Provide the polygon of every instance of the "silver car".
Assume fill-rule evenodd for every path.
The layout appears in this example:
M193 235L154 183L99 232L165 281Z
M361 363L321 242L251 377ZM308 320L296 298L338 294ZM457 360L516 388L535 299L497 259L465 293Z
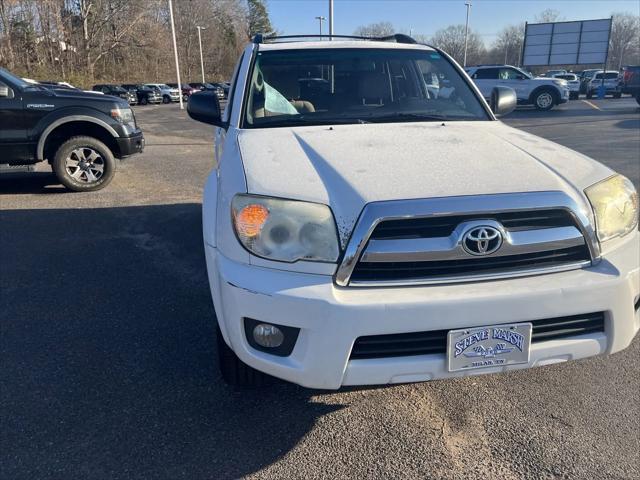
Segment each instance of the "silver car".
M176 88L172 88L165 84L157 83L148 83L143 86L158 91L162 97L162 103L180 102L180 91Z

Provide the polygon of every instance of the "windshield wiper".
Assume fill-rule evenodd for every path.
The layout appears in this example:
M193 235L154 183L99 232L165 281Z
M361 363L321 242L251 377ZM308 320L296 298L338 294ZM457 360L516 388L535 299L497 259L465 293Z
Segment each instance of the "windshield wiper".
M392 114L382 115L378 115L367 118L371 122L397 122L408 121L406 122L415 121L444 121L452 119L446 115L431 114L415 113L397 112Z
M352 117L323 118L311 117L304 115L295 116L275 119L271 120L272 116L269 120L262 119L259 123L254 122L253 127L257 128L266 127L297 126L337 125L342 124L361 124L370 123L370 120Z

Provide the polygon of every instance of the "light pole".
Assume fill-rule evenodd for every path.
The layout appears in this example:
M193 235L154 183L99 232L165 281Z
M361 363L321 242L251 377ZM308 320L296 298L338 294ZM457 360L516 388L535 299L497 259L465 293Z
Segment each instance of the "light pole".
M466 2L465 1L466 11L466 18L465 31L464 46L464 50L463 67L466 67L467 57L468 35L469 21L470 9L472 5L470 1Z
M320 40L322 40L322 22L326 20L326 17L322 16L316 16L315 19L317 19L319 22L319 28Z
M333 0L329 0L329 34L330 36L329 41L333 40L332 35L333 37L334 31L334 23L333 19L334 15L333 10L334 12L333 4Z
M206 29L205 27L197 26L196 27L198 31L198 35L200 52L201 74L202 72L202 84L206 83L205 78L204 68L203 57L202 43L201 36L201 31Z
M181 82L179 64L177 48L177 44L175 30L173 10L172 4L172 0L168 0L170 15L170 20L172 33L174 52L175 61L177 78L179 90L181 92ZM180 109L184 109L182 94L179 95Z

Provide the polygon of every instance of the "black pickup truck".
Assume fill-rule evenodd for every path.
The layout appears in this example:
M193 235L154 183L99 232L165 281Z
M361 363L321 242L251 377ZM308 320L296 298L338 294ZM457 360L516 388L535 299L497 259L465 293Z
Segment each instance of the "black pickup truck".
M624 94L629 94L636 98L637 104L640 104L640 66L626 66L622 68L617 89L617 93Z
M105 187L113 178L117 165L117 160L144 151L144 137L126 100L111 96L71 89L52 89L36 84L31 84L0 68L0 167L26 165L31 165L47 160L61 183L71 191L94 191Z

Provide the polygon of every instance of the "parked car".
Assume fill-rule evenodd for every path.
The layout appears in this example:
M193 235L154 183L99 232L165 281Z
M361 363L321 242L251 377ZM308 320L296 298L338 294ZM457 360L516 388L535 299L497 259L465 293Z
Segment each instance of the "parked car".
M629 94L633 96L640 105L640 66L624 66L618 81L617 92L620 96L623 94Z
M143 85L139 84L122 84L121 86L128 91L135 93L137 97L137 103L141 105L154 104L158 104L163 102L163 98L159 91L154 89L148 88Z
M569 89L569 98L572 100L578 99L580 92L580 80L576 74L572 73L558 73L549 78L558 78L566 81Z
M187 107L192 118L215 126L216 164L204 187L202 215L205 257L218 328L218 353L223 379L234 384L260 384L267 374L311 388L336 389L344 385L402 383L515 370L621 351L629 346L640 328L640 287L638 197L631 181L586 156L495 120L516 108L516 95L511 87L494 85L489 105L458 64L442 50L413 42L406 35L395 35L396 41L323 42L264 43L259 35L243 52L232 91L233 105L223 113L214 91L192 94ZM305 77L326 79L331 85L317 105L299 88ZM429 71L439 76L439 97L432 98L420 73Z
M225 94L223 89L210 83L192 82L188 84L194 88L196 88L202 91L214 91L219 99L223 99Z
M593 76L594 74L602 70L599 69L588 69L581 72L580 79L581 83L580 88L580 94L586 94L587 90L587 87Z
M131 105L135 105L138 101L137 96L134 92L127 90L119 85L109 84L100 84L92 86L92 90L101 92L104 94L119 97L127 101Z
M489 98L495 86L506 86L512 88L516 91L519 104L535 106L539 110L550 110L556 105L569 101L569 89L566 81L553 78L533 77L517 67L506 65L486 65L466 68L466 70L485 98Z
M214 82L210 84L219 89L222 89L223 93L223 98L228 98L229 91L230 89L230 85L226 83L222 82Z
M177 88L172 88L165 84L155 83L148 83L143 85L146 87L157 91L161 95L162 99L162 103L179 102L181 93Z
M592 76L586 87L586 98L591 99L595 94L597 96L598 88L604 85L605 89L607 95L611 95L615 98L620 98L621 94L617 89L619 73L616 71L605 71L600 70Z
M568 73L567 70L563 69L558 69L556 70L550 70L546 72L542 76L549 78L556 78L556 75L559 75Z
M103 188L110 183L116 171L117 160L144 151L144 138L129 104L123 99L109 95L98 95L68 88L46 88L26 82L0 67L0 163L6 165L31 165L45 161L49 162L58 180L68 189L74 191L94 191Z
M182 84L181 88L182 98L183 96L183 101L188 101L188 99L192 94L197 92L201 90L196 89L185 83L186 84ZM167 83L168 86L173 89L177 89L179 84L175 83Z

